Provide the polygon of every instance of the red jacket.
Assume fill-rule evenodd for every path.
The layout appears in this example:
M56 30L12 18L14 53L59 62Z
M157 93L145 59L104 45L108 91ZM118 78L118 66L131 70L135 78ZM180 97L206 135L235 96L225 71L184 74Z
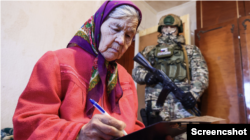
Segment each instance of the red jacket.
M77 47L73 47L54 51L49 51L39 59L34 68L27 86L20 97L13 117L14 133L14 140L49 140L60 139L65 140L67 139L74 140L79 132L82 126L91 120L84 113L87 94L87 90L93 64L94 57L86 52L82 49ZM133 79L122 66L118 64L118 71L120 83L123 90L123 95L119 103L121 111L121 115L115 113L111 113L108 101L105 92L103 97L98 103L112 116L126 123L125 132L130 133L136 131L144 127L142 123L137 120L137 111L138 105L137 94ZM98 110L95 109L94 114L100 114Z

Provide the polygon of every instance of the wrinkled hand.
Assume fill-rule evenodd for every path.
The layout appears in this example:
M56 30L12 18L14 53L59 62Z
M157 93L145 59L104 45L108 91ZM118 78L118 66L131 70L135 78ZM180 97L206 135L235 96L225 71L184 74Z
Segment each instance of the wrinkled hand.
M123 131L126 126L126 124L125 123L114 118L110 116L101 114L95 114L90 121L81 128L78 140L104 140L110 140L118 137L122 137L123 135Z
M148 75L145 76L145 83L148 85L157 84L158 83L158 79L152 74L150 72L146 74Z
M194 108L196 104L196 100L192 94L193 93L189 92L187 94L186 92L182 98L181 102L184 107L184 108L189 109L190 109Z

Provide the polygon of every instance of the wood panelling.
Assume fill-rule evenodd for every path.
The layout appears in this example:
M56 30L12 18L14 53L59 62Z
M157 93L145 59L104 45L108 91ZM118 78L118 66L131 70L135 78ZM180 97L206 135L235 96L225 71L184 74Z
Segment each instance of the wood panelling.
M143 85L137 84L137 88L138 100L138 110L137 115L138 121L139 119L142 123L141 115L140 114L140 110L143 108L145 108L145 86L147 85Z
M245 2L243 1L237 1L238 8L237 8L239 15L238 19L240 17L246 16L245 9Z
M202 2L203 1L197 1L196 4L196 11L197 25L197 29L203 28L201 25L201 18L202 10L201 12L202 4L201 6Z
M212 25L215 25L221 23L237 18L237 13L236 2L234 1L202 1L202 10L203 24L203 28L208 27Z
M243 71L243 81L244 91L241 92L242 96L241 102L245 102L245 105L241 107L242 109L246 108L246 113L245 117L248 119L248 123L250 123L250 117L249 119L250 113L250 75L250 14L249 16L241 17L239 20L240 40L242 57L242 61L243 67L242 65Z
M213 25L216 25L222 23L238 18L238 16L241 16L242 17L246 15L246 3L243 1L197 1L196 5L197 13L197 29L209 27Z
M250 15L250 1L244 1L245 10L245 14L248 15Z
M123 66L128 72L131 76L132 74L132 70L134 66L134 60L133 62L134 52L135 46L135 42L133 41L131 45L120 59L117 60L117 62Z
M156 32L146 35L140 37L139 44L139 52L141 52L146 46L153 45L157 45L157 36L160 34L157 32Z
M237 37L238 35L238 29L237 20L233 20L224 24L220 24L206 28L196 30L196 40L197 44L201 51L207 63L209 71L209 86L207 90L203 95L201 101L201 107L202 115L208 115L222 118L226 119L226 123L241 123L241 118L239 108L238 91L243 88L239 86L238 80L242 78L240 70L241 67L240 52L239 42Z

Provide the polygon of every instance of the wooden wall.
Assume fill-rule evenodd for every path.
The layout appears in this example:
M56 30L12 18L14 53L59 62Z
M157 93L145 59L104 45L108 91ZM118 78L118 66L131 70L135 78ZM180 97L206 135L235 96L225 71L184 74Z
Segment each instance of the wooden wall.
M242 104L240 104L240 109L246 109L246 114L247 122L250 123L250 117L249 119L250 113L250 16L244 16L246 17L241 17L239 20L239 26L240 42L241 48L242 62L243 82L244 91L240 92L243 94L241 96L245 97L245 106ZM243 97L241 101L242 102L244 103ZM250 9L248 9L249 11L250 13ZM250 1L248 1L249 2L250 4Z
M248 15L250 15L250 1L197 1L196 5L197 11L197 29L204 28L222 23L227 22L234 19L242 17Z
M207 90L203 95L201 101L201 110L203 115L209 115L226 119L226 123L249 123L250 107L249 95L250 91L250 69L249 62L250 50L249 46L250 42L250 37L249 33L250 29L250 13L249 11L250 3L245 1L197 1L197 29L195 32L195 43L200 49L207 63L209 71L209 86ZM244 23L246 26L243 25L243 21Z
M233 27L237 25L237 21L235 20L229 23L216 25L201 29L196 31L197 39L199 43L199 47L207 63L209 72L209 87L206 94L203 94L201 101L201 107L202 115L208 115L223 118L227 120L227 123L240 123L239 109L238 92L240 88L237 82L242 80L240 78L242 77L240 67L239 46L238 37L237 39L238 29Z

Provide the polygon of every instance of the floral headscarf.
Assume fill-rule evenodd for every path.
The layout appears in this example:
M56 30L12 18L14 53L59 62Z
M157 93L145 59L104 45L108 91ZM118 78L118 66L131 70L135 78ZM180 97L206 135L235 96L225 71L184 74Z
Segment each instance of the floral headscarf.
M103 94L105 88L108 95L109 102L111 106L111 111L120 114L119 101L123 94L119 81L118 75L117 66L116 62L109 62L105 60L105 59L98 50L100 41L100 37L101 33L100 30L101 26L104 21L108 16L112 10L121 5L129 5L135 8L139 12L140 18L138 25L139 26L142 17L141 12L132 2L128 1L111 1L111 0L103 3L96 13L87 21L83 25L78 31L69 43L68 47L72 45L69 44L77 45L92 55L96 57L94 60L94 64L92 68L91 74L91 78L89 84L87 97L86 104L86 108L85 112L88 117L91 118L93 114L94 108L89 99L94 99L95 101L99 101Z

